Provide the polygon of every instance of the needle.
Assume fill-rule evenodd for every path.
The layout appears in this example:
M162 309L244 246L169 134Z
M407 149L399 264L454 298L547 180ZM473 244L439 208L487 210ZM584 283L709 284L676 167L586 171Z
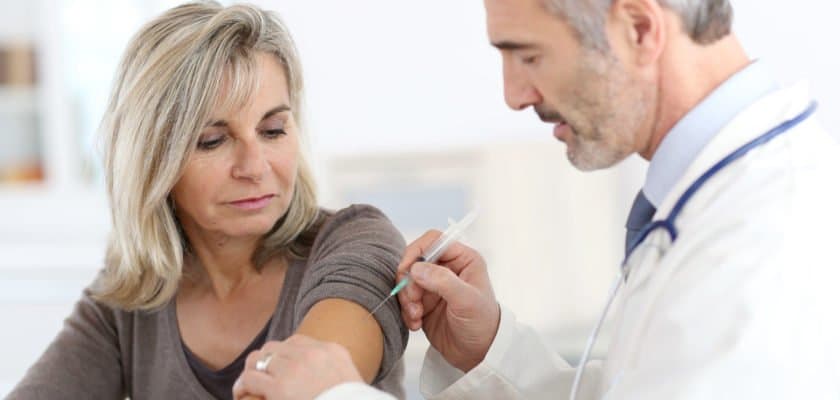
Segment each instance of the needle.
M466 228L474 221L477 215L477 209L469 213L460 222L454 223L449 219L450 226L429 248L423 255L416 260L416 262L424 262L435 263L444 252L461 237ZM384 299L368 314L372 315L389 300L407 286L410 281L410 275L407 274L391 291L388 296Z

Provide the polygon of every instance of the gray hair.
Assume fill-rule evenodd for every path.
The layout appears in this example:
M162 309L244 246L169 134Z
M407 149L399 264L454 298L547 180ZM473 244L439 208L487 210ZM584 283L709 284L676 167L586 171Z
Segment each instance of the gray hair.
M730 33L733 17L733 11L729 0L658 0L659 4L673 11L681 17L684 32L692 38L697 44L710 44L722 38ZM572 27L583 44L588 47L600 50L607 50L609 46L604 29L606 15L614 0L543 0L543 5L551 12L567 21Z
M286 26L273 13L248 5L222 6L214 1L185 4L171 9L147 24L132 38L124 54L100 129L104 140L105 179L111 210L113 227L107 249L105 269L93 290L97 300L126 309L150 309L163 305L173 297L177 289L189 244L174 213L170 195L198 141L202 128L216 108L239 107L247 103L257 86L257 52L274 55L286 71L291 110L305 140L302 121L303 77L297 51ZM252 259L257 267L279 255L303 257L308 251L321 215L317 204L313 176L301 151L296 182L289 209L262 241ZM225 81L229 90L227 97L220 97Z

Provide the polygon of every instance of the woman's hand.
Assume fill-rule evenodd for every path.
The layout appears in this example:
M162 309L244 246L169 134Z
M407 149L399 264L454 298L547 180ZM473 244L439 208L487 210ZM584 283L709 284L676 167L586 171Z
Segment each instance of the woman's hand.
M235 400L251 398L294 400L311 400L330 388L346 382L363 382L361 375L357 370L349 353L343 346L333 343L321 341L297 334L282 342L274 341L267 342L260 350L252 352L247 359L245 369L232 389ZM257 361L264 360L270 354L271 358L262 371L257 370Z

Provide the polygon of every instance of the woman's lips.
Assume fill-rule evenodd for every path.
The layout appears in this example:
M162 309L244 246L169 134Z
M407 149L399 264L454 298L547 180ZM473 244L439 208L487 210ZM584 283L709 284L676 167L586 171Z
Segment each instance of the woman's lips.
M267 206L275 195L271 194L256 198L252 198L234 201L230 202L229 204L239 209L246 210L259 210Z

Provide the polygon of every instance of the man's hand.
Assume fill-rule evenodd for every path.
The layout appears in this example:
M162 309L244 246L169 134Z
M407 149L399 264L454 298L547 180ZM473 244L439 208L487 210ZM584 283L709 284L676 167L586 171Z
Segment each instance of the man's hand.
M494 339L499 326L500 309L495 299L484 260L476 251L460 243L453 244L437 261L438 265L414 261L442 234L438 231L429 231L406 248L406 252L398 268L397 283L410 271L412 281L399 295L403 318L409 329L416 331L422 327L430 343L452 365L466 373L482 361Z
M303 335L293 335L283 342L273 341L267 342L260 350L252 352L247 358L245 370L234 385L233 394L235 399L260 398L267 400L311 400L330 388L346 382L364 382L356 369L348 351L338 344L319 341ZM264 360L268 354L272 354L270 360L264 371L258 371L256 367L258 360Z

